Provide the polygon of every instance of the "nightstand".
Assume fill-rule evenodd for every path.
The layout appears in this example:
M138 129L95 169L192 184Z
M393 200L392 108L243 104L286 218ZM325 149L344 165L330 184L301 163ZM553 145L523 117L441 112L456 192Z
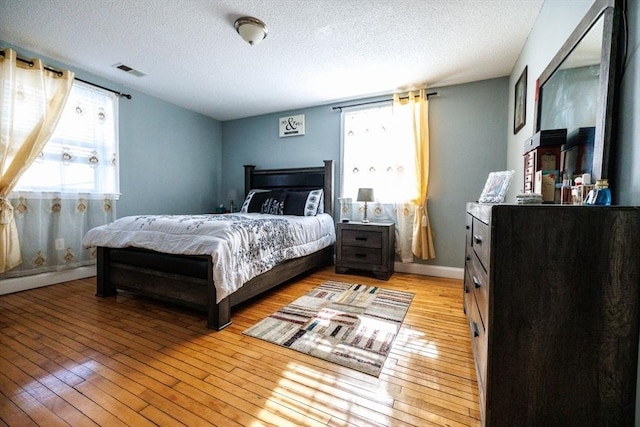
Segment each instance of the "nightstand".
M395 243L395 227L393 223L368 223L354 222L344 223L337 223L336 260L335 272L341 274L345 273L350 269L360 270L372 272L379 279L388 280L394 271Z

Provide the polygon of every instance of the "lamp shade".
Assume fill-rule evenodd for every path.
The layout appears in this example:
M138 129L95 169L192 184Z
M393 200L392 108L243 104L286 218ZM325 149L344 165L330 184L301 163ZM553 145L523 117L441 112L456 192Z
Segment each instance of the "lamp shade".
M251 45L254 45L262 41L268 35L268 28L263 22L256 18L250 17L241 17L235 21L234 25L238 33L245 41Z
M359 188L357 197L357 201L362 202L373 202L374 200L374 195L373 188Z

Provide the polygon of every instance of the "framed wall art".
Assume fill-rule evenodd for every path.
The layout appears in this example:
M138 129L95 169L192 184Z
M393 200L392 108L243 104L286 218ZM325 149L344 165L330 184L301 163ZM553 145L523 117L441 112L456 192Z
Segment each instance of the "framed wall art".
M279 137L287 137L305 135L305 114L296 115L285 117L279 117Z
M514 135L526 124L526 107L527 85L527 67L526 65L515 86L514 97Z

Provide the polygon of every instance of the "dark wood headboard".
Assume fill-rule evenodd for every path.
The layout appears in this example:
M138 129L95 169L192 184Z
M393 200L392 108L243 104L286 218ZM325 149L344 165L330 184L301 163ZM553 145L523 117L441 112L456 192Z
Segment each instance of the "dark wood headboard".
M324 188L324 212L334 216L334 169L333 160L324 160L324 167L311 167L280 169L272 169L256 170L254 165L244 165L245 173L245 197L251 189L301 189L299 190Z

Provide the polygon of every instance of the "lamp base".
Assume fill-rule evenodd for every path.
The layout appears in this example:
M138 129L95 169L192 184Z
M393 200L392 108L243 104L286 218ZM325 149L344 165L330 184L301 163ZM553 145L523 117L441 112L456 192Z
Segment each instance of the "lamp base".
M370 222L368 218L367 211L367 202L365 202L364 205L364 211L363 218L361 222L364 223L368 223Z

